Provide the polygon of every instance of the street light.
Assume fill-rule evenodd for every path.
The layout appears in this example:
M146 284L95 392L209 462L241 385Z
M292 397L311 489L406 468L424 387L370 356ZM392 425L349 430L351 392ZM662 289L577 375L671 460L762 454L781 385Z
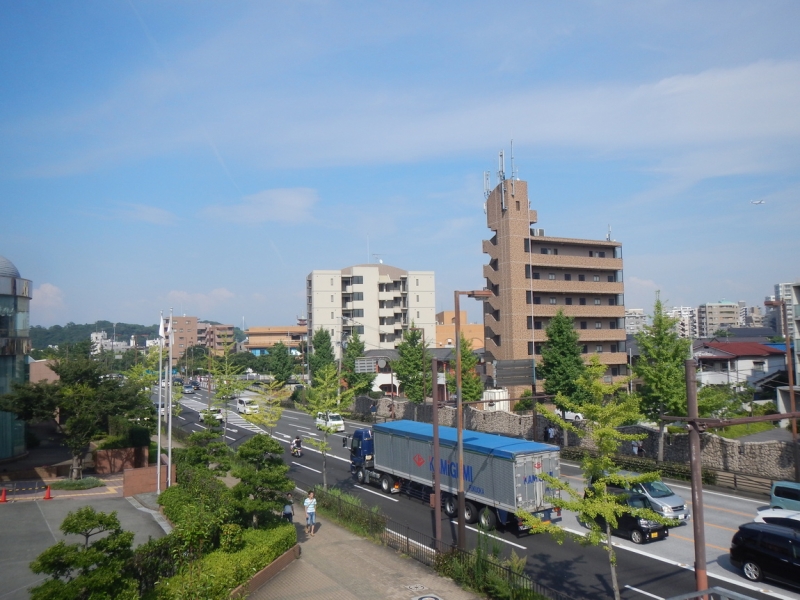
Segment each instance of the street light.
M780 307L780 311L782 316L786 353L787 369L787 374L789 386L790 412L794 413L796 411L795 398L794 363L790 348L790 338L786 312L786 303L784 299L777 300L767 300L763 303L768 306ZM794 450L795 480L800 482L800 453L798 450L798 445L797 422L796 418L792 418L792 435Z
M463 417L462 394L461 351L460 314L460 296L464 295L470 298L488 298L494 296L490 290L475 290L471 291L454 291L456 352L456 383L457 405L457 444L458 466L458 490L457 494L458 508L458 548L466 551L465 495L464 484L464 471L463 462L464 458L463 445Z

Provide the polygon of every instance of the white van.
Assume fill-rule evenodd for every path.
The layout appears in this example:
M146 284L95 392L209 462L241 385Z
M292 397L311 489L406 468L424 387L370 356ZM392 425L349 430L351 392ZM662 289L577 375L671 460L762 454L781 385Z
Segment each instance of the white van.
M257 403L253 400L248 398L243 398L239 397L237 401L237 412L240 414L259 414L259 407Z
M336 432L345 432L345 425L340 415L335 413L329 413L317 412L316 425L318 430L325 427Z

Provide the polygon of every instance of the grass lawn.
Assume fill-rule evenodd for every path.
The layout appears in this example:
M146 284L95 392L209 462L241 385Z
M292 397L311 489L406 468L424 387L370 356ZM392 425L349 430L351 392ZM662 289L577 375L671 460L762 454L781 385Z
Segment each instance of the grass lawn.
M775 428L771 422L759 422L757 423L743 424L733 425L728 427L711 429L710 431L721 437L729 439L737 439L743 436L770 430Z

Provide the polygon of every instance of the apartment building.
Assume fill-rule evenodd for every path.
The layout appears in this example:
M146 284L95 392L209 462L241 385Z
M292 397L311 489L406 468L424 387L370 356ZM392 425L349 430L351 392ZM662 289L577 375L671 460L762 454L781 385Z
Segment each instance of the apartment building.
M299 354L301 346L306 339L308 326L307 323L301 325L279 326L253 327L246 330L247 340L244 345L247 350L257 356L268 354L271 347L279 343L289 348L291 354Z
M496 360L521 360L540 355L550 319L560 310L573 319L585 357L595 355L608 367L607 376L623 376L627 374L627 366L622 247L621 243L611 240L591 240L546 236L544 230L531 228L537 221L537 212L530 209L526 181L505 178L488 194L486 203L487 225L494 234L491 239L483 241L483 252L489 255L489 262L483 269L487 287L494 295L484 302L485 348L487 365Z
M221 356L227 348L232 347L235 340L233 325L227 325L217 324L208 326L205 331L205 337L204 344L214 356Z
M644 309L625 309L625 329L627 335L634 335L644 330L644 329L647 324L647 316L644 312Z
M455 347L455 311L443 311L435 314L436 322L436 348L442 348ZM484 349L484 328L483 324L473 324L468 322L467 311L460 311L460 326L461 332L465 339L470 343L473 350Z
M316 330L322 328L329 331L337 359L341 354L341 346L356 330L364 343L366 349L393 349L402 341L403 332L413 325L424 330L425 339L433 344L436 333L435 308L435 279L433 271L408 271L381 263L357 265L340 270L314 270L307 277L306 287L307 301L307 334L310 340Z
M173 366L182 357L187 348L198 344L197 338L198 326L197 317L191 317L185 316L173 316L172 322L172 326L174 334L174 346L172 350L173 360ZM165 331L169 329L170 323L170 318L165 316ZM169 348L170 342L170 338L168 335L165 340L165 347Z
M694 339L698 337L697 316L697 308L691 307L677 306L665 311L666 315L673 319L677 319L676 328L678 335L683 338L690 338Z
M698 334L700 338L706 338L713 337L718 330L738 326L739 316L739 307L737 303L722 300L714 303L706 303L699 306L697 310Z
M774 289L774 296L767 298L773 300L784 300L786 304L786 318L789 328L789 335L796 340L800 335L800 327L795 322L795 317L793 308L793 287L800 285L800 282L784 283L775 284ZM777 307L772 307L768 314L770 317L770 323L778 334L782 336L784 335L783 317L781 316Z

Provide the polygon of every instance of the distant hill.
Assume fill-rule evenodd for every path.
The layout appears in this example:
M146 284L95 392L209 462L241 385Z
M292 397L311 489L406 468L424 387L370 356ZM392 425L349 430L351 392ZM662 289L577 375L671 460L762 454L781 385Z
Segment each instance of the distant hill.
M89 339L92 332L105 330L110 340L114 332L114 323L107 321L99 321L91 324L77 324L70 322L64 326L56 325L47 328L40 326L32 326L30 330L31 342L34 349L42 349L67 343L75 343ZM149 326L124 323L116 323L116 339L127 343L132 335L147 335L147 339L154 339L158 333L158 324ZM144 343L139 339L139 345Z

